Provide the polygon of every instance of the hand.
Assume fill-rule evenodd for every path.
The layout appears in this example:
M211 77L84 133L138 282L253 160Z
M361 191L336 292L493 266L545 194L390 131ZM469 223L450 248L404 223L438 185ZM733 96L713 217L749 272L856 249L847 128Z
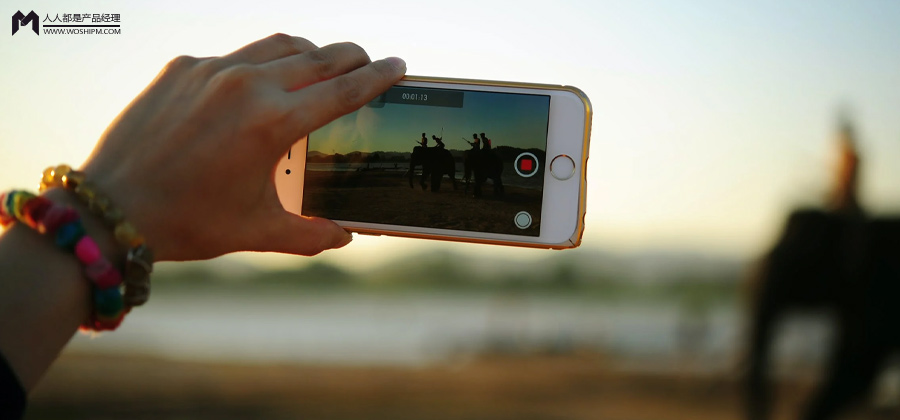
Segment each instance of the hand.
M240 250L267 251L311 255L349 243L351 235L329 220L298 216L285 211L278 200L274 183L275 164L298 139L342 115L354 111L390 87L402 77L407 67L401 59L393 58L372 62L359 46L349 43L333 44L320 48L305 39L278 34L248 45L224 57L205 58L179 57L171 61L147 88L112 123L83 167L88 179L122 208L127 219L143 234L159 260L184 260L208 258Z

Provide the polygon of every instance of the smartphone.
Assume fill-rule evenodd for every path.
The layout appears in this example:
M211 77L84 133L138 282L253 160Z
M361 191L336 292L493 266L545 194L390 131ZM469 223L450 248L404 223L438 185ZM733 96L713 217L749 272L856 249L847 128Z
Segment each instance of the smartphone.
M285 209L293 213L331 219L348 230L357 233L554 249L579 247L584 227L587 164L591 123L591 103L581 90L568 86L409 76L357 111L344 116L315 131L296 143L280 161L276 171L276 190Z

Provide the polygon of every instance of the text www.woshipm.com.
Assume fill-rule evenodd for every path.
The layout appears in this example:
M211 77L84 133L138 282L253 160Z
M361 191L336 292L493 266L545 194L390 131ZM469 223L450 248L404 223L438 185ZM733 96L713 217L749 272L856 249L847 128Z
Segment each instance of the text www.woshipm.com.
M121 34L121 28L42 28L45 35L117 35Z

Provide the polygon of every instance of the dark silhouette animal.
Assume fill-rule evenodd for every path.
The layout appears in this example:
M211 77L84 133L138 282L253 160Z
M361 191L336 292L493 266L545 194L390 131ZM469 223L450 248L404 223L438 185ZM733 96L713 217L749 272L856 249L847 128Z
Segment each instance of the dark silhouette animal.
M816 210L793 212L780 239L762 264L753 306L749 373L747 382L750 407L750 418L754 420L767 418L769 402L765 371L769 358L769 348L778 320L791 311L809 309L827 309L832 311L835 321L834 341L826 375L803 417L810 420L828 419L866 394L880 369L892 353L900 348L900 219L871 219Z
M410 187L413 187L414 168L421 166L422 170L422 175L420 181L420 185L423 190L427 189L426 179L430 178L431 186L431 191L436 192L440 190L441 180L445 174L451 179L454 191L457 187L455 176L456 170L455 165L455 161L450 151L443 148L432 148L415 146L411 155L410 164L408 173Z
M770 345L778 321L793 310L827 309L833 314L835 332L826 372L803 415L802 419L819 420L832 418L867 394L880 370L893 352L900 350L900 218L868 218L855 198L859 162L849 125L845 124L841 135L842 156L829 210L798 210L791 214L779 239L760 265L754 284L750 333L749 368L745 383L749 418L755 420L768 419L770 402L766 371L770 354Z
M482 184L489 178L492 182L495 196L504 194L504 187L501 179L503 168L503 163L500 158L490 147L488 143L484 143L484 148L479 150L474 147L464 153L464 171L465 191L468 195L470 180L474 177L474 189L473 193L476 198L482 196Z

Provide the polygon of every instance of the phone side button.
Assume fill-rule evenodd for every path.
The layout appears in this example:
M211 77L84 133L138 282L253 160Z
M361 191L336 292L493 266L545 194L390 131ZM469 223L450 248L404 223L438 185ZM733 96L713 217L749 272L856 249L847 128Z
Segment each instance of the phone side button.
M559 155L554 157L550 164L550 172L553 177L561 181L570 179L575 174L575 164L573 159L566 155Z

